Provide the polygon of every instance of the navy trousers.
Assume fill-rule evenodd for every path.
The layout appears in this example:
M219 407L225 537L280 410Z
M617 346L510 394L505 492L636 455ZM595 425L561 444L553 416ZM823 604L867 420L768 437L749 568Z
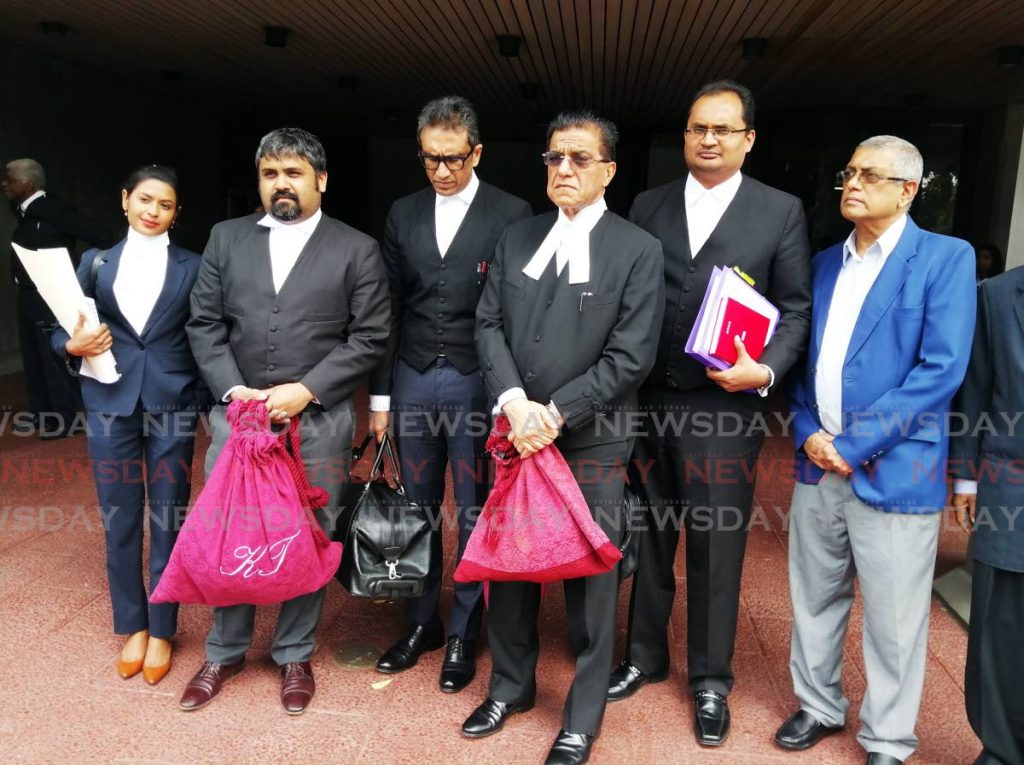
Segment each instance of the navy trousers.
M149 604L142 569L144 519L148 500L150 527L149 585L151 591L156 588L171 553L189 501L191 490L190 478L197 416L194 411L147 413L139 405L132 415L126 417L88 412L88 446L105 532L108 580L112 603L115 633L125 635L148 629L153 637L168 639L176 633L178 604Z
M460 560L487 494L488 485L485 446L489 429L488 400L480 373L476 371L464 375L445 358L441 357L422 373L399 359L396 365L392 396L394 430L402 464L402 477L411 500L428 509L435 521L433 537L438 564L431 574L426 594L407 602L407 618L411 624L440 629L439 603L443 565L442 544L442 505L444 497L446 467L451 466L459 537L458 556ZM478 634L482 613L482 585L478 583L454 583L454 603L446 634L473 641Z

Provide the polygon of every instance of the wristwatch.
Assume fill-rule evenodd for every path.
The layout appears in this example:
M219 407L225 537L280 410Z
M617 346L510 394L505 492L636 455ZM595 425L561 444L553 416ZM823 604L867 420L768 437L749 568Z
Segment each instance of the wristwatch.
M774 371L767 364L759 364L763 369L767 370L769 377L768 382L756 389L757 394L762 398L767 397L769 391L775 382L775 378Z

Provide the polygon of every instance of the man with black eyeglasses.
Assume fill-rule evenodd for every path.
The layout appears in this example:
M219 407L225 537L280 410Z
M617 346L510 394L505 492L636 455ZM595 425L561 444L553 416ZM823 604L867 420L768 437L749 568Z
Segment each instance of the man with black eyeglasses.
M628 698L645 684L670 677L668 627L676 586L673 567L681 526L686 528L687 641L689 687L694 696L696 736L700 745L717 746L725 742L731 724L727 702L734 680L731 664L737 625L741 576L757 463L764 432L750 425L765 409L767 393L784 377L806 347L810 314L809 245L801 200L755 181L739 172L755 141L753 96L747 88L730 81L707 84L694 96L683 137L688 176L637 196L629 219L661 240L665 256L666 303L656 365L640 391L641 409L669 415L668 427L651 425L637 443L634 457L646 473L645 488L654 511L640 537L639 566L633 588L625 660L613 671L608 691L609 701ZM756 363L738 342L736 364L726 371L709 370L683 352L715 266L741 269L780 311L777 330ZM702 423L709 412L716 429L708 436Z
M433 541L437 553L427 593L407 602L408 633L380 657L376 670L390 675L414 667L422 653L447 645L439 682L443 692L457 693L474 678L476 645L483 607L481 583L453 583L453 607L446 631L439 614L442 569L442 509L446 468L451 467L459 535L458 558L462 554L488 490L484 451L488 427L488 404L474 344L474 317L498 237L507 225L531 215L528 203L478 179L475 172L483 151L477 116L468 100L450 95L428 102L418 118L419 158L431 186L394 202L387 220L383 250L390 285L392 316L388 353L370 378L371 429L380 440L393 423L409 498L429 510L435 519Z

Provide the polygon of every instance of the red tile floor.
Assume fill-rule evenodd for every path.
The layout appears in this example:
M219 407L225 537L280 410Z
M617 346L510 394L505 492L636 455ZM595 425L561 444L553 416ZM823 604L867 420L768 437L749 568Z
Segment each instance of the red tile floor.
M183 686L202 661L202 645L210 620L208 608L182 607L173 668L153 689L138 677L124 682L114 669L121 642L113 635L105 581L103 541L82 436L51 443L13 435L4 423L0 447L0 761L6 763L216 763L220 765L385 763L389 765L440 763L541 763L559 726L562 700L572 674L559 587L549 589L542 608L542 648L537 705L533 712L512 719L500 735L472 742L459 736L459 724L486 695L490 658L484 650L475 681L459 695L441 695L436 686L441 652L428 653L414 670L390 678L374 672L371 661L403 631L402 609L351 598L332 581L313 659L319 690L307 714L289 718L279 706L277 675L267 653L275 609L260 609L248 670L228 684L213 704L197 713L183 714L176 705ZM756 500L763 512L749 535L735 663L737 682L731 698L733 725L730 740L719 750L700 749L692 739L690 702L685 691L685 603L679 597L671 627L674 671L671 682L649 687L631 700L610 705L592 763L862 763L865 757L855 740L855 716L865 685L860 647L860 611L854 610L843 678L853 703L850 729L804 754L785 753L772 745L774 728L795 708L787 667L790 626L784 522L792 485L772 468L789 455L789 443L776 437L765 446ZM911 762L961 764L973 761L977 748L963 710L962 695L966 634L960 623L936 602L933 608L926 685L918 727L922 747ZM940 574L963 561L967 540L955 528L943 532L936 569ZM0 415L19 405L17 378L0 378ZM620 598L618 653L624 638L628 584ZM196 469L208 441L201 440Z

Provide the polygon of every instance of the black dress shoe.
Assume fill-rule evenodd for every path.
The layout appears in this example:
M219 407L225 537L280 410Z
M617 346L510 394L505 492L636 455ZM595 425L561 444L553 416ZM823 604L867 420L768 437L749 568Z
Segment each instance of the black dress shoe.
M648 683L658 683L668 679L668 667L653 673L645 673L624 659L611 674L606 698L608 702L612 702L628 698L638 691L642 686Z
M904 761L890 755L877 752L869 752L867 758L867 765L901 765Z
M410 630L408 634L389 648L377 662L376 668L380 673L391 674L401 672L416 665L421 654L425 652L436 650L444 645L444 638L442 633L438 631L433 631L422 625L415 625Z
M496 701L488 697L466 720L462 726L462 732L464 736L472 738L482 738L496 733L502 729L507 718L511 715L528 711L534 707L534 699L530 699L524 702L505 703Z
M588 734L580 734L570 733L561 729L545 761L545 765L581 765L588 762L590 752L595 736Z
M695 709L696 737L699 744L706 746L719 746L723 744L728 736L730 724L730 715L726 697L714 691L702 690L695 693Z
M475 675L475 647L473 642L467 642L456 636L451 636L448 641L444 660L441 668L439 685L442 692L451 693L459 692L471 682Z
M775 735L775 743L784 749L796 751L808 749L827 736L843 731L843 726L826 726L809 713L801 709L787 720L777 731Z

